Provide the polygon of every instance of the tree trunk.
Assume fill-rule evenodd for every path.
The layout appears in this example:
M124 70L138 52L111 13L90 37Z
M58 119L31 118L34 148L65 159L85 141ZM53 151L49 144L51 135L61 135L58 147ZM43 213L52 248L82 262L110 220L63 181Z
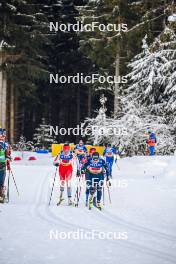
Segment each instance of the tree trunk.
M78 85L77 90L77 99L76 97L77 101L77 112L76 119L78 125L80 121L80 88Z
M10 139L11 143L14 143L14 131L15 123L14 125L15 120L14 111L14 100L15 102L14 93L14 87L12 83L10 83Z
M0 126L4 127L5 129L6 125L6 120L7 122L6 115L6 108L7 92L7 85L6 76L4 72L2 71L0 71ZM0 66L2 63L2 57L0 54Z
M91 117L91 100L92 102L91 98L92 94L91 88L92 89L89 85L88 90L88 117Z
M114 117L117 117L120 111L120 93L119 95L120 89L119 79L120 77L120 43L118 43L117 46L117 51L115 63L115 72L116 82L114 86Z

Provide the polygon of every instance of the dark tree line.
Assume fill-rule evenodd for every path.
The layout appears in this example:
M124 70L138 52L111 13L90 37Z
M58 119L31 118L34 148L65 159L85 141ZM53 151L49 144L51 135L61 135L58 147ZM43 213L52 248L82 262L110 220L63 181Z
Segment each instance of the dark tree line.
M57 73L60 75L76 75L77 71L86 75L93 73L100 73L104 75L110 74L114 74L116 66L120 68L120 74L126 74L128 70L126 66L133 56L140 52L141 48L141 41L147 32L151 42L163 29L168 10L170 11L172 6L173 1L169 0L164 1L160 0L153 1L149 0L138 1L132 0L101 0L96 3L88 0L30 0L26 1L20 0L0 0L0 42L3 42L3 52L8 54L7 58L1 66L1 69L7 73L8 85L12 85L15 92L16 108L15 114L17 137L23 134L29 141L32 137L34 130L44 117L50 125L68 128L69 127L74 127L87 117L94 115L94 111L99 107L99 97L103 92L108 98L108 114L111 115L114 110L114 86L94 84L96 85L76 84L49 84L49 77L50 73ZM107 33L93 32L89 33L63 32L59 31L55 33L49 31L49 22L69 23L73 24L82 19L86 22L94 21L93 16L101 23L128 23L129 32L120 34L120 37L114 37L116 32ZM119 86L118 96L120 97L123 92ZM67 137L58 138L58 140L64 141ZM120 58L117 66L117 53ZM69 138L69 140L75 140L75 138Z

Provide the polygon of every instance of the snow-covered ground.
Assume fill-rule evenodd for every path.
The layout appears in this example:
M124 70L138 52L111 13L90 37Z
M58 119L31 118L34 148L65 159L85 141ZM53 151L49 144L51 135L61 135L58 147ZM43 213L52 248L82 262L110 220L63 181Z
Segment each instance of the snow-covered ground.
M51 191L51 180L54 177L55 169L52 165L52 158L48 155L37 155L38 161L28 161L26 154L23 161L13 162L12 167L14 174L20 193L20 198L17 195L11 178L10 200L9 204L0 205L0 264L49 264L58 264L77 263L92 264L97 263L104 264L108 263L113 264L155 264L176 263L176 157L137 157L121 159L118 164L119 168L115 165L113 169L113 176L114 180L111 190L111 194L112 204L109 203L107 188L105 190L105 205L102 213L95 208L90 212L84 205L85 196L82 192L79 208L68 207L66 203L58 207L55 205L59 195L59 186L56 184L52 201L51 206L48 206L49 195ZM119 235L116 239L108 238L109 233ZM96 229L96 234L95 239L88 239L88 234L94 234ZM68 239L59 239L59 235L63 237ZM73 195L75 191L73 187Z

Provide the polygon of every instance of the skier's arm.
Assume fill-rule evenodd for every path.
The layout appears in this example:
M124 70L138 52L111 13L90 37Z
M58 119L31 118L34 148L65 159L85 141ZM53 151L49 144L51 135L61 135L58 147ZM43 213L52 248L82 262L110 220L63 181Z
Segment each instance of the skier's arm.
M109 168L106 162L104 160L103 163L103 168L105 171L107 179L108 182L110 174L109 172Z
M84 150L86 154L88 154L88 150L87 150L86 146L84 146Z
M55 159L53 163L54 166L58 167L60 163L60 154L58 154Z
M114 151L115 164L117 162L118 152L118 151L115 147L113 153Z
M84 174L86 170L89 165L89 161L85 163L81 169L81 173Z

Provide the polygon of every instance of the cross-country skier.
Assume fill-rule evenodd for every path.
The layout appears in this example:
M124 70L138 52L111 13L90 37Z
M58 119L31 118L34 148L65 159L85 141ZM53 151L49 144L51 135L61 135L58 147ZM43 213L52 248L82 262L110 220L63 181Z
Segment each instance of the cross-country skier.
M155 154L155 150L156 144L157 142L155 133L154 133L150 131L148 131L149 138L148 138L146 142L148 146L149 154L150 156L154 156Z
M81 140L80 139L79 144L76 145L74 150L76 155L77 155L78 159L80 160L84 155L85 154L89 153L88 152L86 146L84 144L83 140Z
M81 175L80 174L80 163L81 159L83 159L88 152L86 146L84 144L83 140L81 140L80 139L79 144L76 145L74 149L74 153L76 154L77 160L77 176Z
M57 166L58 166L59 169L58 170L60 178L61 183L60 190L60 196L59 201L57 205L58 205L64 200L63 196L65 184L65 182L67 186L68 204L68 205L72 205L72 202L71 197L72 197L71 190L71 182L73 171L73 154L70 148L69 144L65 143L67 144L64 144L63 149L58 155L54 161L54 165Z
M111 147L111 144L108 144L103 153L103 157L104 157L106 162L109 166L110 177L111 176L112 178L112 168L114 161L114 156L116 156L118 154L117 149L116 149L113 147ZM117 161L117 156L116 158L116 163Z
M84 163L88 162L88 160L92 158L92 155L95 151L96 153L96 148L92 147L91 149L90 147L89 154L87 154L85 153L80 159L80 163L82 168L83 164L86 164Z
M85 164L90 161L90 160L92 157L93 153L97 152L96 151L96 148L92 147L91 149L90 147L89 153L90 154L84 157L80 160L80 166L81 164L80 168L82 168L84 165ZM86 183L86 206L88 206L88 202L89 192L90 192L89 185L88 187ZM86 182L87 182L89 178L89 173L87 169L85 172L85 178Z
M90 192L89 201L89 209L91 209L93 205L93 200L95 196L96 192L97 194L97 202L96 204L97 208L101 210L101 205L102 189L104 182L105 173L106 173L107 181L109 180L109 170L107 165L103 159L101 158L100 157L98 152L94 152L92 155L92 158L86 163L84 165L82 169L82 173L86 173L84 172L87 171L87 181L86 183L88 187Z
M4 186L6 174L6 165L8 170L10 166L10 164L9 164L11 159L10 154L10 146L6 141L6 130L1 128L0 129L0 202L3 203L5 198L5 186Z

